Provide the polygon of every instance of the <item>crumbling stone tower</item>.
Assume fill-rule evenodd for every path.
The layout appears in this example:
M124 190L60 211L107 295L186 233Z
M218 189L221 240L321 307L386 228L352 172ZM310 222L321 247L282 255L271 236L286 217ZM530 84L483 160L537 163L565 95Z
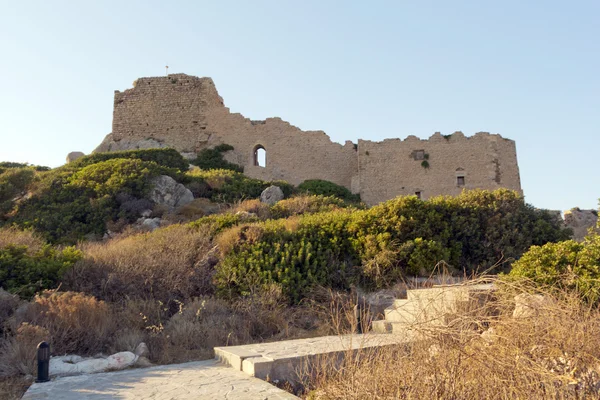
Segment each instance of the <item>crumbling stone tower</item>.
M202 149L226 143L235 147L224 156L229 161L241 165L248 176L265 180L285 180L296 185L307 179L324 179L349 188L368 204L374 204L401 195L417 195L424 198L442 194L456 195L466 188L496 189L502 187L521 191L515 143L498 135L482 132L466 138L460 131L446 137L436 133L426 141L410 136L404 140L394 139L377 142L359 140L358 145L347 140L344 145L332 142L323 131L304 131L276 117L260 121L250 120L237 113L231 113L218 93L212 79L195 77L184 74L173 74L165 77L141 78L134 82L134 87L123 92L115 91L112 133L108 135L95 151L113 151L142 148L173 147L191 159ZM261 164L258 154L264 150L267 163Z

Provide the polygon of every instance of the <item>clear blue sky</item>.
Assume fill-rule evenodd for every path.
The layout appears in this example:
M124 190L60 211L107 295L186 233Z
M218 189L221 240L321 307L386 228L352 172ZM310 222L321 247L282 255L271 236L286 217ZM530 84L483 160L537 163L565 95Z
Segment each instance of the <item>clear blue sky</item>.
M54 166L62 164L67 153L76 150L91 152L111 130L113 91L128 89L137 77L163 75L168 62L169 71L212 77L228 108L255 120L277 115L304 130L325 130L334 141L414 136L426 138L438 130L447 135L459 129L468 135L484 130L516 140L523 188L528 202L538 207L564 210L572 207L597 208L600 189L600 1L329 1L325 0L275 1L14 1L0 0L0 159Z

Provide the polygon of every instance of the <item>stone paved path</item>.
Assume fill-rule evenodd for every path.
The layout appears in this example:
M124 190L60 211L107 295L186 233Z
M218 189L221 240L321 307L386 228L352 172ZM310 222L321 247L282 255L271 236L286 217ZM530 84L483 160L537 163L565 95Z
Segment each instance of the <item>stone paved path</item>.
M33 384L23 397L24 400L54 399L69 400L141 399L167 400L195 400L202 399L253 400L298 399L298 398L268 383L213 360L204 361L104 373L60 378L48 383Z
M374 334L331 336L266 343L215 348L216 356L226 363L213 360L155 367L59 378L47 383L33 384L22 398L26 400L52 399L69 400L140 399L169 400L223 399L234 400L260 400L299 399L261 379L295 381L299 370L303 370L307 366L319 361L319 357L330 357L334 360L350 351L403 344L412 340L409 332L401 335Z

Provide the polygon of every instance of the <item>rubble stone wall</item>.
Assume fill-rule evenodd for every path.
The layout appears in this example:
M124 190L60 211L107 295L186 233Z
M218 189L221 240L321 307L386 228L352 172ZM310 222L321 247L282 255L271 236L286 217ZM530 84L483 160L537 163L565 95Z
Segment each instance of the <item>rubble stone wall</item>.
M444 137L438 132L427 140L422 140L414 136L409 136L405 140L393 139L376 142L360 140L358 146L360 191L361 197L367 204L372 204L401 195L413 195L418 193L423 199L439 195L458 195L462 190L479 188L492 190L498 188L509 188L520 192L521 188L514 141L505 139L498 135L481 132L471 137L467 137L459 131Z
M446 136L436 133L427 141L410 136L404 140L394 139L375 142L360 140L357 145L347 140L344 145L333 142L323 131L303 131L277 117L256 122L236 113L231 113L219 95L212 79L195 77L183 74L173 74L163 77L141 78L134 82L134 87L123 92L115 91L112 131L95 151L114 151L143 148L172 147L191 158L199 151L225 142L235 148L224 155L227 160L241 165L248 176L265 180L285 180L296 185L308 179L324 179L344 186L361 195L366 204L374 204L401 195L412 195L419 192L422 199L441 194L456 195L464 188L496 189L500 187L521 190L516 154L515 142L494 134L480 133L468 138L459 132ZM256 165L255 154L258 147L266 150L266 167Z

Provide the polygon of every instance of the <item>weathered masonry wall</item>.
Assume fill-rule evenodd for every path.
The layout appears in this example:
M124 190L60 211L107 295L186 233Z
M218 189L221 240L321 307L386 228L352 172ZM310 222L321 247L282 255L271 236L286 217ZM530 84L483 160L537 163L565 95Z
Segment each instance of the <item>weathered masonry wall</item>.
M521 191L520 181L516 155L515 142L490 133L480 133L467 138L461 132L446 136L436 133L428 140L422 140L410 135L406 140L391 139L380 142L358 141L360 191L361 197L367 204L372 204L401 195L413 195L418 193L423 199L438 195L458 195L464 189L480 188L493 190L501 187Z
M332 142L323 131L304 131L278 118L254 121L230 112L219 95L211 78L199 78L183 74L174 74L166 77L141 78L134 82L134 87L123 92L115 91L113 121L113 130L95 151L113 151L142 148L173 147L190 158L200 151L226 142L235 148L225 155L227 160L241 165L248 176L265 180L285 180L296 185L308 179L324 179L344 186L356 193L368 204L374 204L401 195L419 195L423 198L439 195L457 195L464 189L494 189L502 187L521 191L515 142L494 134L480 133L468 138L459 132L446 136L437 133L428 140L421 140L411 135L404 140L390 139L379 142L359 140L357 146L348 140L344 145ZM258 148L266 150L266 166L257 165L255 155Z
M322 131L303 131L278 118L272 118L262 121L252 121L239 114L233 114L225 106L211 78L198 78L181 73L167 77L141 78L134 83L134 88L123 92L115 91L113 122L113 130L95 151L114 151L141 148L172 147L191 157L202 149L224 143L231 144L235 148L225 156L228 160L243 165L246 175L266 180L281 179L296 185L308 179L324 179L349 187L358 170L356 152L353 144L348 142L343 146L334 142ZM254 152L260 147L266 149L266 167L255 166Z

